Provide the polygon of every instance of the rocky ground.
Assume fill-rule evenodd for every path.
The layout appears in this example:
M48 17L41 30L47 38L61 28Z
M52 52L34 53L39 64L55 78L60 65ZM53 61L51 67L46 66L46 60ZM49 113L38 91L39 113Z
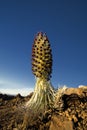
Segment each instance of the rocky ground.
M42 115L38 114L36 116L33 121L32 119L33 118L35 113L31 111L26 110L24 106L24 105L31 97L33 93L32 93L25 97L23 97L19 94L15 96L8 95L4 94L0 94L0 130L87 130L87 87L85 86L86 87L76 88L67 88L62 95L61 99L63 104L62 105L63 106L57 109L50 109L44 112ZM56 100L56 104L59 106L59 100ZM32 115L32 118L29 116ZM61 102L60 104L61 106Z

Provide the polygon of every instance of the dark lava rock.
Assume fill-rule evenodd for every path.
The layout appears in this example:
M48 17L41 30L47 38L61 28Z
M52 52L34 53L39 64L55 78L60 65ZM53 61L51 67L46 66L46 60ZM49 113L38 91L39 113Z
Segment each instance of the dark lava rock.
M67 91L65 91L61 98L62 98L64 105L62 110L51 109L44 111L46 112L40 113L35 115L35 112L31 111L28 111L25 107L25 103L30 100L31 97L33 93L25 97L23 97L19 94L15 96L3 94L0 94L0 130L87 130L87 88L83 89L85 88L68 88Z

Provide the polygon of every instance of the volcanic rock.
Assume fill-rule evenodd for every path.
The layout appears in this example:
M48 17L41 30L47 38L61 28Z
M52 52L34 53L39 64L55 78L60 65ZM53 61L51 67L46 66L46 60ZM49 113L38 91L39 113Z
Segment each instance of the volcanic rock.
M78 88L68 88L63 91L64 92L57 96L60 96L56 98L55 104L59 102L60 100L60 110L58 107L58 109L56 108L47 110L42 113L37 114L35 115L36 112L31 110L32 111L28 111L25 106L26 102L28 102L30 99L33 93L25 97L24 97L19 94L15 96L12 95L0 94L0 130L87 130L87 87L85 86L81 86ZM59 104L55 105L57 106Z

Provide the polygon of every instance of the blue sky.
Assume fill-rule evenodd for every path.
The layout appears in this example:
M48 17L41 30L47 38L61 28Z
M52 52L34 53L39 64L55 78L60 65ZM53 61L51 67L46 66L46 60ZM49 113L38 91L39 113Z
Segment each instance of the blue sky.
M34 87L35 81L34 75L32 74L31 67L31 53L33 41L36 33L40 31L45 32L46 32L47 35L49 39L51 45L53 57L53 69L51 81L53 85L55 88L62 85L66 85L70 87L76 87L79 85L87 85L87 1L85 0L50 0L43 0L45 1L37 0L38 1L32 0L2 0L4 1L0 1L0 91L6 91L7 93L7 89L11 89L11 93L13 89L13 92L18 89L20 94L21 89L27 91L28 94L28 89L32 91Z

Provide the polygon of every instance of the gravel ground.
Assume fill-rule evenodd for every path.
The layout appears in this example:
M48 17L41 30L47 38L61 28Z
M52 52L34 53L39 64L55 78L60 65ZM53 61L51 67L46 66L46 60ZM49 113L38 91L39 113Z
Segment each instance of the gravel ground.
M33 93L32 93L25 97L23 97L19 94L15 96L8 95L4 94L0 94L0 130L69 130L87 130L87 87L83 88L68 88L62 96L61 99L63 103L63 105L61 109L51 109L47 110L41 114L35 114L36 112L31 111L25 108L24 106L26 102L30 99ZM59 101L58 102L59 104Z

